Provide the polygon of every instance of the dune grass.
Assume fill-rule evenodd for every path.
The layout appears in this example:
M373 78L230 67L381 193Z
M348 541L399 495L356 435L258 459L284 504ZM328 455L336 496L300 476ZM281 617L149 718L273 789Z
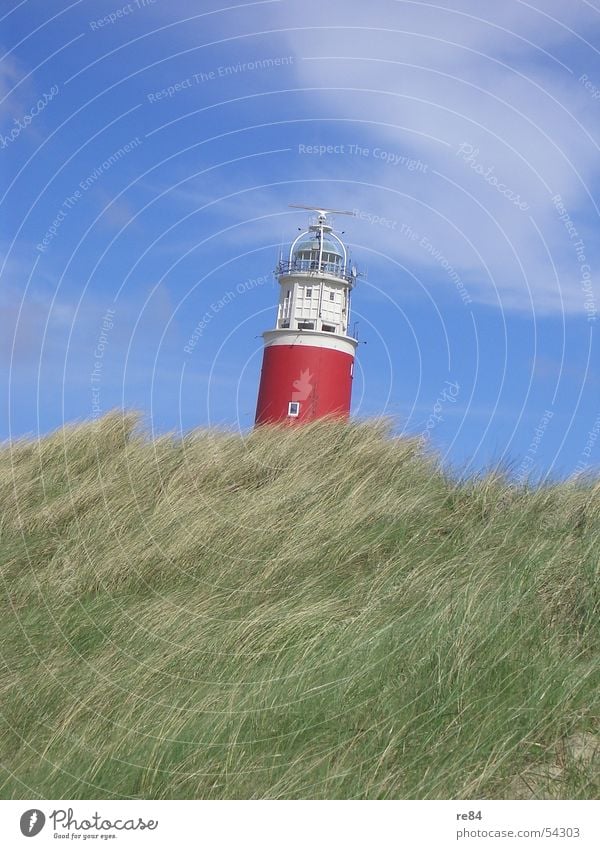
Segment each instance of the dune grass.
M2 573L0 740L0 795L4 798L598 798L598 775L600 483L572 481L538 489L513 488L497 473L457 484L411 441L391 438L386 424L320 422L301 428L265 428L246 436L201 429L183 438L146 439L133 416L112 413L94 422L63 429L39 441L24 440L0 448L0 561Z

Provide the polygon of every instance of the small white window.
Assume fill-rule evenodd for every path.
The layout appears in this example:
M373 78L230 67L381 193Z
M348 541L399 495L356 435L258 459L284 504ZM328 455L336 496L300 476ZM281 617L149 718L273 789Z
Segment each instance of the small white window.
M299 402L289 402L288 407L288 416L295 417L299 416L300 406Z
M353 377L354 367L354 362L352 362L350 366L350 375L351 379Z
M335 294L333 291L329 293L329 297L330 301L334 301L335 299Z
M308 298L312 297L312 289L311 287L307 287L306 290L306 297Z

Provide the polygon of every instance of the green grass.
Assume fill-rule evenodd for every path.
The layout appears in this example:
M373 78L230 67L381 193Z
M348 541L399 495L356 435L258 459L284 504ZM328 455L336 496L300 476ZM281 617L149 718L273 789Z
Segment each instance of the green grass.
M136 427L136 416L111 414L93 423L66 428L39 441L22 441L0 448L0 559L2 574L0 705L0 796L7 798L598 798L599 627L600 483L566 482L538 489L513 488L497 473L457 484L419 450L418 442L391 438L385 424L319 422L302 428L266 428L246 436L207 430L149 441Z

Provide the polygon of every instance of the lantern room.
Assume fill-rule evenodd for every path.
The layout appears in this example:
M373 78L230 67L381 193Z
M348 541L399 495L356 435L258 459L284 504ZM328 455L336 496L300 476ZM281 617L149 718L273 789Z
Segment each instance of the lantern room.
M348 253L341 239L334 233L324 213L321 213L307 230L301 233L291 245L287 259L281 258L276 272L281 286L276 328L281 329L314 330L346 336L348 331L350 304L350 292L356 281L356 270L349 267Z

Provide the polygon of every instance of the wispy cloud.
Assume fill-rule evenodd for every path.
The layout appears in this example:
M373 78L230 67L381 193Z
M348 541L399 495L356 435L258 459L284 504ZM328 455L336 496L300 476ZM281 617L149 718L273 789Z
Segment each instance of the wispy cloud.
M367 246L416 272L438 276L442 288L449 282L440 271L440 257L468 281L473 300L521 311L583 313L581 265L551 198L559 194L576 221L589 259L600 262L595 236L598 212L593 191L599 175L598 104L579 81L583 63L598 59L591 34L598 31L598 13L588 4L550 1L538 6L516 1L491 7L475 2L398 2L379 7L376 16L368 3L333 1L327 4L309 0L301 4L285 3L252 10L256 42L273 45L274 31L280 50L298 57L293 66L295 114L313 115L315 123L291 123L299 144L325 140L344 150L317 157L296 155L293 172L307 177L306 191L336 204L353 207L396 223L393 227L370 224L366 217L354 231ZM280 190L272 189L219 202L217 209L228 220L255 217L261 195L266 209L280 202ZM203 193L192 186L176 191L178 199L202 203ZM393 157L417 158L426 164L425 172L394 164ZM405 237L400 225L409 224L417 237ZM352 145L369 150L366 155L351 153ZM315 192L308 181L322 181ZM424 250L423 239L434 248Z

